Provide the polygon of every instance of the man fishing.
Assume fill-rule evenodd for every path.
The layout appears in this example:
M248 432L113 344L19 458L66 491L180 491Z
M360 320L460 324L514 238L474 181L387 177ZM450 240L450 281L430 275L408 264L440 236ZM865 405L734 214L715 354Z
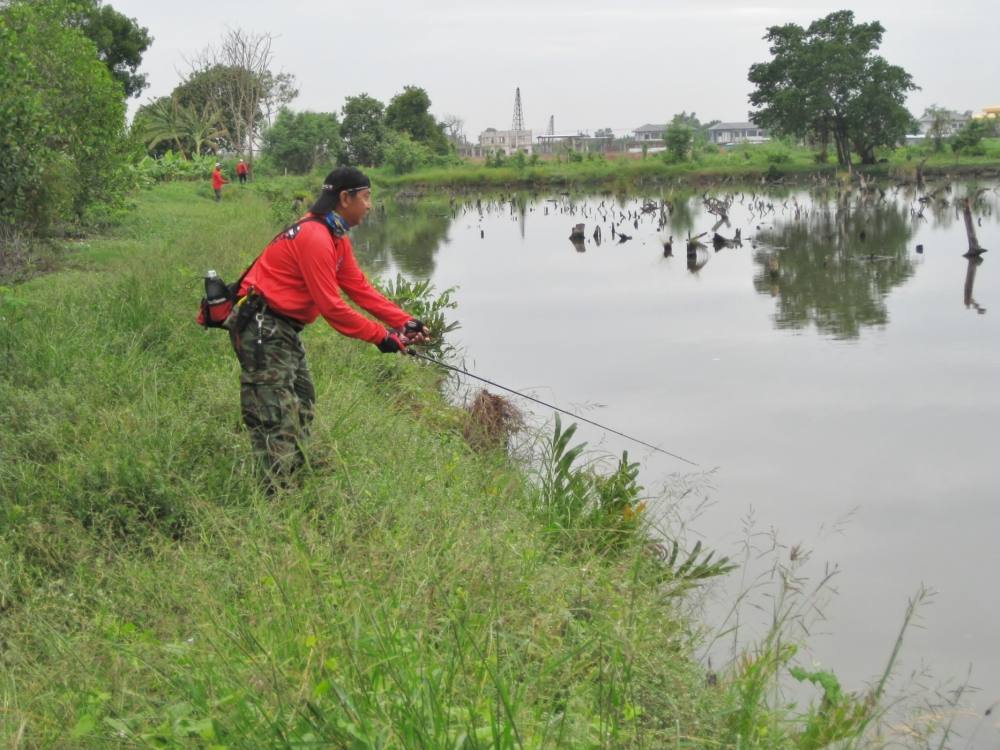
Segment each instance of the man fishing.
M298 333L320 315L339 333L375 344L382 353L405 352L407 344L425 341L431 332L422 323L374 290L355 260L348 231L362 222L371 208L371 181L358 169L340 166L326 177L320 194L307 215L274 238L245 275L239 288L239 301L227 321L231 342L241 364L241 410L255 453L265 469L269 492L283 485L288 476L304 463L303 444L314 416L315 391ZM382 324L359 314L340 297L341 290Z

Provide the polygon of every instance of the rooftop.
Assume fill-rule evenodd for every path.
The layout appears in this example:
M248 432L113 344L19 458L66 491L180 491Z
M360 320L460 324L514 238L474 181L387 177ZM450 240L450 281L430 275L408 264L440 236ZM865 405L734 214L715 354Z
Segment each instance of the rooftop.
M722 122L708 128L709 131L735 130L750 129L755 129L760 127L751 122Z

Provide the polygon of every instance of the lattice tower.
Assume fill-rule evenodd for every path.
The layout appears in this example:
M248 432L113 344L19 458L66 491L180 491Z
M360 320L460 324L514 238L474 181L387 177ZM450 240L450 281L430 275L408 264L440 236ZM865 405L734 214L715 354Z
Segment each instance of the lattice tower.
M524 131L524 124L522 107L519 87L516 89L512 129L514 131Z

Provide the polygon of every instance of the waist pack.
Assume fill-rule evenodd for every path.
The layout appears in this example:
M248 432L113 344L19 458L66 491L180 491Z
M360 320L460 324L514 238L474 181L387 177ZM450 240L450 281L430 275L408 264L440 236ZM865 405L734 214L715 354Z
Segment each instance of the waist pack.
M226 284L213 269L207 272L205 279L205 295L201 300L196 322L206 328L222 328L237 301L243 280L263 254L263 250L234 284ZM292 239L296 236L299 225L309 221L324 221L323 217L307 216L279 232L264 249L282 236Z

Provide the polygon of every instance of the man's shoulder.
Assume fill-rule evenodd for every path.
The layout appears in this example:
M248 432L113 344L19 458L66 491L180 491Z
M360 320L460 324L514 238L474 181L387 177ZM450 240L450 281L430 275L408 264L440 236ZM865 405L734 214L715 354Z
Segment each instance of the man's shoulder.
M326 248L332 248L337 244L334 240L342 238L335 238L323 218L307 216L302 218L282 234L283 238L291 240L298 238L306 241L307 245Z

